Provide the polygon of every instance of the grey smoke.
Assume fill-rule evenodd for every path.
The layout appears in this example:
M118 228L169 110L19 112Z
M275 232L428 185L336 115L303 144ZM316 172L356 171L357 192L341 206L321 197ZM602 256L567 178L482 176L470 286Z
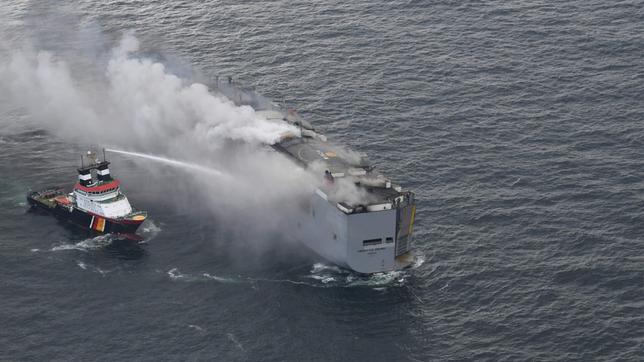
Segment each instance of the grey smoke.
M41 125L62 136L90 137L101 143L114 144L131 144L135 142L147 147L172 136L170 148L181 149L186 142L210 149L220 147L225 140L235 140L253 144L269 144L278 140L281 134L288 132L299 132L296 128L283 123L271 122L256 115L252 108L245 106L238 107L226 98L214 96L204 84L190 83L167 71L163 64L144 58L134 56L139 47L138 39L127 34L112 51L112 55L104 71L103 83L95 82L88 84L82 74L76 74L68 65L66 61L49 52L29 49L14 52L8 61L0 66L0 76L3 80L2 89L14 102L28 110ZM84 134L79 135L80 128Z
M229 220L241 220L259 230L282 230L287 220L301 210L292 208L301 197L307 197L321 180L321 175L314 175L274 152L268 146L286 133L299 133L298 129L285 123L270 121L257 115L251 107L235 105L229 100L210 91L206 85L183 79L169 71L164 64L138 54L139 42L132 34L126 34L108 53L107 61L97 64L99 71L74 66L80 62L54 52L38 50L29 45L8 52L0 61L0 98L5 99L10 107L22 109L28 116L24 119L30 126L46 130L58 138L81 144L95 144L189 162L197 168L184 168L176 175L183 183L169 180L163 185L149 185L180 206L186 199L206 204L215 216ZM228 177L210 178L199 172L199 168L221 170ZM167 172L163 168L141 161L137 162L151 173ZM192 177L180 177L187 173Z

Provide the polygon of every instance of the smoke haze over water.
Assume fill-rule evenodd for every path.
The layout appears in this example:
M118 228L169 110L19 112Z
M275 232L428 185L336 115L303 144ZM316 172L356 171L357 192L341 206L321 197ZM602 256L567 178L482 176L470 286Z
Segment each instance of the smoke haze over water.
M285 123L270 121L259 117L250 106L237 106L226 98L211 93L206 85L191 82L172 73L160 62L138 55L139 41L131 34L125 34L115 47L108 51L109 59L104 65L94 64L98 69L87 69L77 65L84 60L70 59L50 51L41 51L30 46L8 51L0 62L0 97L10 109L20 108L26 113L25 123L33 127L47 130L57 137L70 142L101 145L188 161L197 167L183 168L180 172L193 174L187 185L177 186L177 182L169 181L170 185L155 187L176 190L176 200L185 200L183 193L200 193L197 197L189 198L210 205L216 215L230 215L243 211L244 215L252 218L254 209L266 227L279 227L282 218L288 216L274 211L277 202L283 205L298 196L311 191L316 179L289 161L269 151L266 145L276 142L284 132L299 133L298 129ZM198 167L221 170L227 177L212 179L205 177ZM139 161L150 172L157 172L160 167ZM266 217L268 209L272 209L271 218Z

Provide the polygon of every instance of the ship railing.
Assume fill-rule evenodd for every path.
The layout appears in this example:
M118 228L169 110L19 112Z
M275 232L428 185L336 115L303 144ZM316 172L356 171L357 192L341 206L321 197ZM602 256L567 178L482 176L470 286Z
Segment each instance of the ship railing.
M94 202L108 204L106 203L110 203L124 199L125 199L125 195L124 195L120 193L115 196L116 197L99 200L94 200Z
M117 220L130 219L138 215L148 216L146 211L133 211L128 214L127 215L116 218Z
M54 187L43 190L30 192L30 195L35 196L41 197L42 198L46 198L56 196L62 194L66 193L65 192L63 187Z

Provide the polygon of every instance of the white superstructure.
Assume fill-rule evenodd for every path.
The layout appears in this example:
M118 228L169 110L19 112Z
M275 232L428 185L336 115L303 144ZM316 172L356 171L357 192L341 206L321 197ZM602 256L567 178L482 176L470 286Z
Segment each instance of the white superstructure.
M93 154L89 151L88 156L92 161L90 165L79 168L79 181L74 187L73 193L71 194L77 208L95 215L111 219L118 219L130 215L133 211L131 206L127 198L120 190L120 181L112 178L109 171L109 162L106 161L98 162ZM95 177L92 177L92 169L96 172Z

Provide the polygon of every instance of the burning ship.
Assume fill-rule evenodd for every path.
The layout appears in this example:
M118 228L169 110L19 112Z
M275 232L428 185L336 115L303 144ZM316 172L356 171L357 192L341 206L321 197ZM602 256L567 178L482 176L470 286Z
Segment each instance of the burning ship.
M89 151L86 157L88 162L87 166L82 155L81 157L81 167L77 169L79 181L74 185L72 192L68 193L63 188L52 188L37 192L30 193L27 197L29 204L34 208L45 210L60 218L78 226L100 233L115 233L127 235L133 235L138 228L147 218L147 213L143 211L135 211L130 204L126 196L121 192L120 181L111 177L109 169L109 164L103 152L103 161L99 161L97 156Z
M412 240L416 203L414 192L406 190L375 170L364 154L359 154L328 142L326 137L293 110L286 109L258 94L251 88L238 85L230 77L222 81L217 77L215 89L239 106L251 106L259 116L275 122L286 122L300 129L299 135L287 134L271 146L273 150L290 159L304 168L324 170L321 176L326 180L303 205L300 215L291 228L295 237L325 259L360 273L371 273L391 271L408 267L413 263ZM358 191L359 199L348 198L341 193L336 185L343 182L353 184Z

